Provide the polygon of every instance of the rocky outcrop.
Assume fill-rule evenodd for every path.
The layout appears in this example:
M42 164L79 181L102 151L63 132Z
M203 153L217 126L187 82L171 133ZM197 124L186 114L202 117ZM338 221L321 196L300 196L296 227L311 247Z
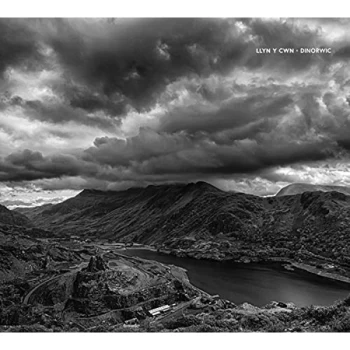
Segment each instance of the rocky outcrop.
M84 269L84 271L93 273L95 272L104 271L108 270L108 265L103 259L101 256L92 256L86 269Z

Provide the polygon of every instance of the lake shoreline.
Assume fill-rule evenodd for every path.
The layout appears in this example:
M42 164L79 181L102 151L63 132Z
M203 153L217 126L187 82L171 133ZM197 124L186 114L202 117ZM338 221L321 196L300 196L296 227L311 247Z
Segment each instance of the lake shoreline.
M292 266L293 260L277 257L256 261L246 262L229 259L220 260L216 259L201 259L185 256L182 251L181 257L169 252L155 249L149 249L145 246L123 248L125 254L139 257L143 259L154 260L172 266L178 266L186 271L191 285L212 296L217 295L238 305L246 303L262 308L275 300L285 303L293 302L298 308L311 305L328 306L337 300L344 298L349 294L349 283L345 280L319 275L311 265L296 263ZM254 291L250 291L250 285L255 285ZM272 286L267 288L266 281ZM286 268L287 265L293 269Z
M292 262L291 264L294 268L305 271L312 274L328 279L335 281L344 283L348 285L350 285L350 278L334 273L327 272L319 269L311 265L309 265L305 263Z
M350 285L350 278L333 272L327 272L305 262L298 262L293 260L289 258L277 257L273 257L254 260L247 258L246 260L238 259L216 259L208 257L204 257L198 258L192 255L185 251L177 251L165 249L157 249L153 246L145 245L139 245L135 246L122 248L126 250L129 249L146 249L154 252L158 252L163 254L190 258L198 260L217 261L228 262L230 261L238 263L246 263L248 264L252 262L258 263L261 262L265 263L276 262L283 264L285 264L284 268L291 271L295 269L310 273L310 274L330 280Z

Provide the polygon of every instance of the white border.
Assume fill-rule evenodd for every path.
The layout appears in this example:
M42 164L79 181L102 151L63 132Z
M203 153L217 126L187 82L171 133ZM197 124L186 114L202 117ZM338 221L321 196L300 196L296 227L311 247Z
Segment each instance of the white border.
M140 350L183 350L187 349L200 350L232 350L236 349L283 350L308 349L326 350L333 349L338 345L343 346L349 341L349 335L344 333L335 334L305 333L214 333L104 333L81 333L77 334L67 333L39 333L31 334L27 333L15 334L8 334L0 333L0 341L4 349L46 350L50 349L55 350L69 349L80 350L120 349L127 350L131 349Z
M87 1L79 0L60 0L56 2L45 0L20 0L10 1L2 1L0 16L5 17L315 17L350 17L350 11L349 2L344 0L321 1L301 0L286 1L276 0L210 0L178 0L174 1L158 0L130 0L126 1L110 0Z
M107 0L90 1L62 0L55 2L44 0L27 0L13 1L2 1L1 8L1 17L346 17L350 17L349 2L337 0L327 1L294 0L290 2L273 0L250 1L244 0L235 1L221 0L202 1L180 0L173 1L157 0L131 0L127 1ZM349 334L260 334L256 333L212 334L181 334L177 333L157 334L138 334L134 333L122 334L100 334L96 333L82 334L34 334L0 333L0 340L2 349L23 349L27 350L52 349L93 349L98 350L102 348L111 349L136 349L140 350L175 349L211 350L232 349L286 350L291 349L329 349L346 345L349 339Z

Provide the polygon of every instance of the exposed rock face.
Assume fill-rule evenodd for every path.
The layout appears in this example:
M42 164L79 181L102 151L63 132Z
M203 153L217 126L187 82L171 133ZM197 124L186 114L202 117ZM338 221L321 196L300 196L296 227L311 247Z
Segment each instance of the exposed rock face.
M92 316L104 313L113 310L118 310L135 306L141 303L142 309L147 310L155 308L165 304L171 304L175 302L188 301L190 297L197 293L196 291L176 280L172 284L170 280L160 280L154 285L143 288L134 287L127 291L121 287L122 283L120 283L118 288L111 289L109 285L112 281L118 279L119 281L124 277L119 273L111 269L97 273L89 273L85 270L78 272L75 279L73 288L72 297L67 303L67 311L76 312L85 316ZM146 285L156 282L146 282Z
M95 272L104 271L108 270L108 266L101 256L92 256L90 259L89 263L85 271L88 272L94 273Z

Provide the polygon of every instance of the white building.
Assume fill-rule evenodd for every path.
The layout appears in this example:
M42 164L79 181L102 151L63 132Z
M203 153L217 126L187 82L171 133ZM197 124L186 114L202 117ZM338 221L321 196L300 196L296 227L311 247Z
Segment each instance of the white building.
M149 310L148 312L153 316L155 316L170 310L172 308L168 305L166 305L153 309Z

